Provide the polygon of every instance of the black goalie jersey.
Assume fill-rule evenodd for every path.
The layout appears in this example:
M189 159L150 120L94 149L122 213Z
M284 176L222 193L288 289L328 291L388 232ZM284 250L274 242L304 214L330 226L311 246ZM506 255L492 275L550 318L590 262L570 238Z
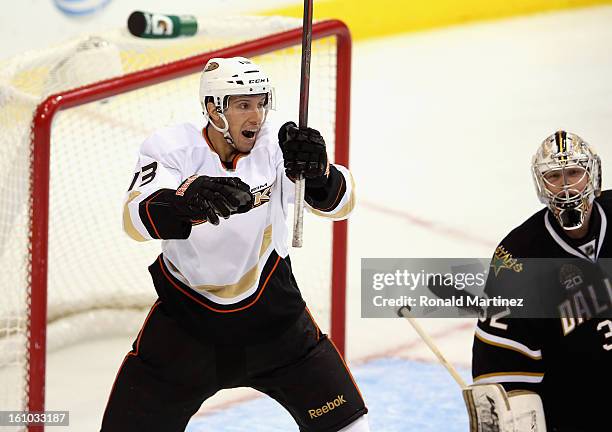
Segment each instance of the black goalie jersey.
M541 210L515 229L500 243L493 258L486 288L488 296L501 293L511 297L514 291L540 298L543 318L536 318L533 309L528 318L510 318L508 309L489 310L486 318L479 321L474 337L472 370L475 383L501 383L507 390L522 389L536 391L543 401L548 430L553 432L600 431L612 430L609 414L609 392L612 388L612 283L612 239L608 222L612 212L612 191L605 191L594 203L587 236L579 240L570 239L559 226L554 217L547 209ZM556 312L556 318L551 318L551 311Z

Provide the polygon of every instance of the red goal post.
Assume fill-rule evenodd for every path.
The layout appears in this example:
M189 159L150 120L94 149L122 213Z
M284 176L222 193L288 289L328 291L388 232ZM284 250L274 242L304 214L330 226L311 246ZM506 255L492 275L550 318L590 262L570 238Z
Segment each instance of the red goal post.
M40 411L44 410L47 312L47 284L51 131L54 118L59 111L199 72L208 59L215 57L245 56L250 57L300 44L302 34L301 29L295 29L154 67L49 96L37 107L32 124L30 195L30 279L31 285L28 324L28 345L29 357L27 374L28 384L28 411ZM335 110L335 162L347 166L349 161L349 138L351 59L351 40L349 31L345 24L335 19L313 24L313 40L335 35L337 52ZM333 250L331 269L331 334L339 350L344 353L345 341L345 307L347 244L347 222L334 222L333 231ZM41 426L29 427L30 431L42 430ZM306 231L305 242L308 247L308 235Z

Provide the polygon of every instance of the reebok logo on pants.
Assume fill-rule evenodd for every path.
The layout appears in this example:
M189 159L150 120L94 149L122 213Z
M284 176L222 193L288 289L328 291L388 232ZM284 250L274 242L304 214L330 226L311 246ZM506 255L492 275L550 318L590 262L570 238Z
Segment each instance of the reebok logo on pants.
M346 403L346 401L343 394L338 396L332 401L328 402L320 408L307 410L311 419L319 417L325 414Z

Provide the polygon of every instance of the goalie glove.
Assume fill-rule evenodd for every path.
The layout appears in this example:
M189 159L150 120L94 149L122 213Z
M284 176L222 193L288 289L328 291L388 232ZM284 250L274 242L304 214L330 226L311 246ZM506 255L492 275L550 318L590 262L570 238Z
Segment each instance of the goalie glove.
M286 175L293 181L303 174L306 183L306 187L313 188L319 188L326 185L329 174L330 168L327 156L325 142L319 131L312 128L298 128L294 122L286 122L279 130L278 137L283 156Z
M529 391L517 390L506 393L505 389L499 384L475 384L463 389L463 396L468 412L470 424L470 432L546 432L546 427L542 401L538 394Z
M176 190L174 204L180 217L188 218L193 224L207 221L215 225L219 225L219 215L227 220L232 214L245 213L253 207L254 199L249 186L236 177L214 177L193 175L185 180Z

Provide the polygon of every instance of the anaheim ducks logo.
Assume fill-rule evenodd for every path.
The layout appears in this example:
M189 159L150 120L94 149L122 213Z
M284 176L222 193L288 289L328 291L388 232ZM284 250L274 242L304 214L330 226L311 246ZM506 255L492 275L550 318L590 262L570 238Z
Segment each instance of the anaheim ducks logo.
M205 72L213 71L219 67L219 64L216 62L210 62L206 67L204 71Z

